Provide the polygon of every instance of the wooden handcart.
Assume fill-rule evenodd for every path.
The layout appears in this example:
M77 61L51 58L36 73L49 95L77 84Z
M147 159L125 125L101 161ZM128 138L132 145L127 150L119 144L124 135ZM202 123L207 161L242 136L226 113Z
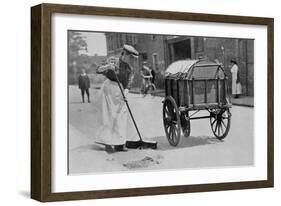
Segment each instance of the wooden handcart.
M223 65L207 60L181 60L175 62L168 66L165 73L165 98L163 102L163 120L165 132L170 145L177 146L180 140L181 132L187 137L190 136L191 129L190 124L190 120L209 118L212 131L216 138L220 140L224 139L227 135L230 129L231 117L230 109L232 105L230 101L230 97L228 93L228 79L222 66ZM205 116L194 116L201 110L208 111L209 115Z

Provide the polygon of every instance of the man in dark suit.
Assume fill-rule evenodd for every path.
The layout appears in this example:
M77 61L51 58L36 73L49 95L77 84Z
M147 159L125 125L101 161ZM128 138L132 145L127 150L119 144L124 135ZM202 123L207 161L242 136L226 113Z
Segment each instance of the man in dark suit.
M87 74L86 73L85 69L82 69L82 74L79 75L79 89L81 90L82 100L84 104L85 100L84 102L84 96L85 92L86 92L88 99L89 104L90 102L90 96L89 92L90 84L90 80Z

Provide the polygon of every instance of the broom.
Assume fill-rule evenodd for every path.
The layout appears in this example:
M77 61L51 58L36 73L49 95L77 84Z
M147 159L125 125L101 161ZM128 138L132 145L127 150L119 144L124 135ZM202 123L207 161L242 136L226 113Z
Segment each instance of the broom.
M115 76L124 101L125 102L129 112L132 120L133 122L138 135L139 139L138 141L126 141L126 147L129 148L135 149L137 148L142 149L146 149L148 148L153 149L157 149L157 142L155 141L144 141L142 138L136 123L131 110L129 106L128 102L124 94L123 90L121 86L121 84L115 71L114 72Z

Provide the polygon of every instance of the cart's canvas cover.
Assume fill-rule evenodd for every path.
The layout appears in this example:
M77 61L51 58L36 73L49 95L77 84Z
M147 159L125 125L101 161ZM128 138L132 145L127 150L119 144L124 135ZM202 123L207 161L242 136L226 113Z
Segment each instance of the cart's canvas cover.
M184 79L192 79L190 78L199 79L215 79L216 77L223 78L224 76L224 72L222 69L221 65L211 61L205 60L179 60L169 65L165 72L165 77L175 78Z
M200 60L180 60L175 62L174 62L168 66L168 67L165 72L165 76L168 77L178 77L182 76L182 74L188 75L190 71L194 64L198 62Z

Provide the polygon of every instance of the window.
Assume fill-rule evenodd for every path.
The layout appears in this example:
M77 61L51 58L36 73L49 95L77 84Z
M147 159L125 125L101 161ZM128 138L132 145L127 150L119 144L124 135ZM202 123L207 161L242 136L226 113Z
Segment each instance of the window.
M110 52L113 48L112 47L112 40L111 35L108 36L108 40L109 46L108 44L109 50Z
M123 43L122 34L119 34L119 39L118 37L119 44L119 48L123 47Z
M153 68L156 72L158 69L158 61L159 63L158 58L158 54L157 53L153 53L152 56L153 64Z
M194 42L195 46L194 44L195 50L197 52L203 52L204 50L204 38L202 37L195 37L195 41Z
M132 45L132 36L129 34L127 34L126 37L126 43Z
M119 38L120 40L120 34L118 32L116 35L116 47L119 48L120 48L120 43Z
M133 45L136 45L137 43L137 36L136 35L132 35L132 41Z

